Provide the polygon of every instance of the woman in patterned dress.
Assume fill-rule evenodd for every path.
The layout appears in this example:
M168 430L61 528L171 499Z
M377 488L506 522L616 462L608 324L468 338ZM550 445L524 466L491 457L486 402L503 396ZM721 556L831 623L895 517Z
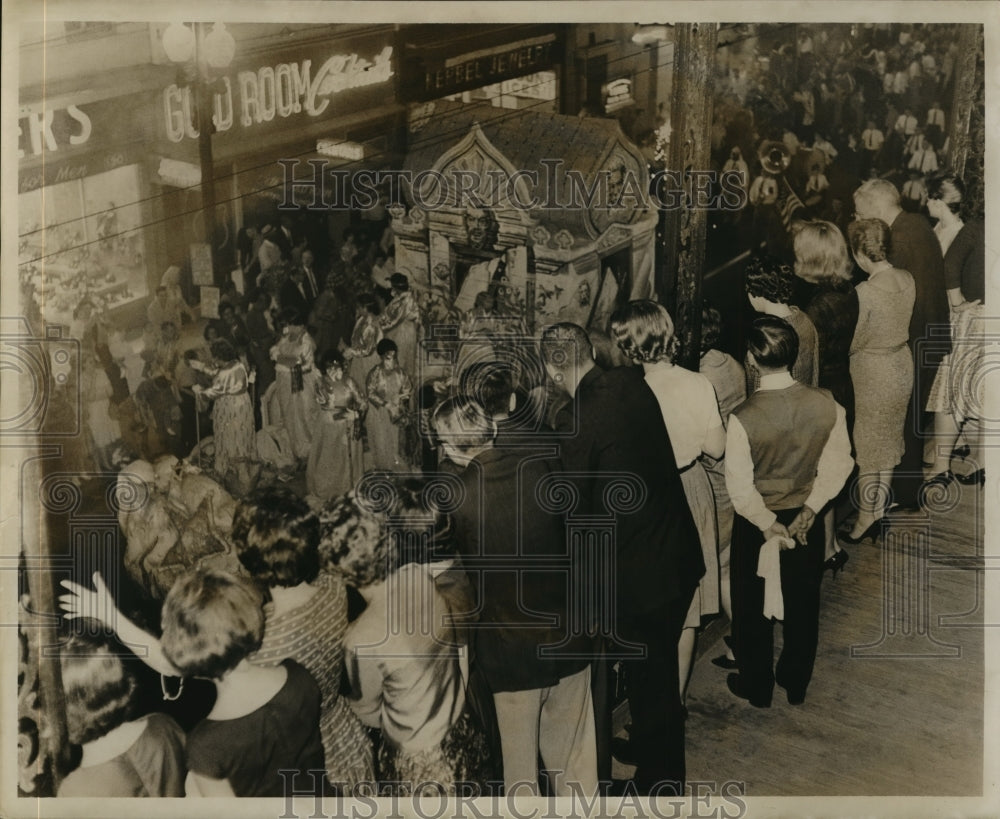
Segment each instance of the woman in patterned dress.
M370 407L366 424L373 465L376 470L403 471L409 466L407 457L404 453L401 438L402 425L407 422L407 403L412 393L411 380L398 364L398 348L391 339L382 339L376 349L382 362L373 367L366 380L367 399Z
M933 179L928 186L927 211L938 220L935 231L940 243L945 262L945 285L950 307L952 331L952 351L939 365L928 400L927 410L934 412L934 433L937 440L935 461L919 496L922 504L927 502L929 490L946 487L955 477L963 482L976 482L980 476L977 471L970 476L957 475L950 470L952 452L962 430L969 439L982 435L978 419L985 400L982 372L984 343L982 335L983 329L985 290L985 229L982 219L962 220L965 185L957 176L949 174Z
M361 417L366 409L366 402L360 389L354 381L344 373L344 362L337 352L328 352L320 361L321 378L316 385L316 400L320 409L319 421L307 464L306 481L308 492L324 502L349 491L364 472L361 432Z
M377 300L371 294L363 293L357 297L357 317L351 337L351 342L343 354L348 366L348 374L353 381L363 388L371 368L380 362L376 347L382 339L382 332L378 320L380 309Z
M261 646L249 659L253 665L276 666L289 657L307 669L317 682L321 692L320 728L328 778L341 794L351 795L354 789L374 780L372 749L368 734L339 692L343 665L343 639L348 627L346 586L339 575L320 570L318 551L320 524L305 502L289 491L279 487L255 491L238 507L231 533L241 562L256 581L267 588L269 599L264 608L265 625Z
M231 344L222 338L212 343L211 352L218 365L211 387L192 386L195 393L214 402L212 417L213 422L215 453L214 472L223 479L231 467L241 461L255 461L257 457L253 409L248 392L249 378L246 368Z
M280 424L287 431L296 458L303 462L308 456L312 439L312 428L316 413L314 383L317 377L314 367L315 344L305 329L302 317L292 311L283 315L284 328L280 340L270 349L270 357L275 363L276 378L274 388L281 417Z
M399 365L411 379L416 378L417 357L421 319L419 307L413 293L410 289L408 277L401 273L394 273L390 278L392 299L379 317L379 323L385 336L395 342L399 350Z

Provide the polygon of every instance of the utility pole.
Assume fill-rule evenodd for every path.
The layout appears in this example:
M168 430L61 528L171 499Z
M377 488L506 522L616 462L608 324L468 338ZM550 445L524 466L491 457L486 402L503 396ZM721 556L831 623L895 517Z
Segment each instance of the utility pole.
M681 175L687 193L683 207L663 211L663 265L657 278L657 289L674 320L676 333L681 343L679 364L697 371L700 354L702 291L709 210L703 204L699 208L696 172L710 169L711 131L713 104L711 92L719 27L714 23L692 23L676 25L671 103L671 137L669 145L667 169ZM708 199L707 191L701 195Z

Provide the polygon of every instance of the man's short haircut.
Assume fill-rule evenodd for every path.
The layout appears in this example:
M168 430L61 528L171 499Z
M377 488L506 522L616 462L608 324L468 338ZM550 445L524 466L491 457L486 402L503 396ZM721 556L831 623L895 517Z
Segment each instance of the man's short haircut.
M89 625L84 633L73 633L60 649L60 661L69 741L74 744L84 744L99 738L133 718L135 714L137 682L130 666L123 657L124 649L116 645L109 636L100 633L101 626L95 621L81 621Z
M181 576L167 594L161 617L163 630L161 642L164 655L183 675L219 679L260 647L264 629L263 598L259 591L250 583L222 570L194 570Z
M489 417L494 417L509 413L511 395L515 392L513 369L508 365L498 361L478 361L468 366L460 375L459 393L477 402Z
M672 362L677 351L678 345L672 319L664 306L651 300L638 300L629 302L615 311L612 315L610 321L612 336L623 353L634 363L652 363L664 361Z
M848 225L848 237L852 250L856 255L860 253L866 255L872 262L886 261L891 250L891 229L882 219L864 219L854 221Z
M854 193L854 200L856 209L859 202L870 203L872 209L879 211L885 208L898 207L900 202L900 192L893 183L885 179L876 178L865 181Z
M748 295L763 298L770 302L777 304L789 304L792 295L794 275L790 267L774 257L764 256L758 256L751 260L747 266L745 276L745 287Z
M795 330L785 319L774 316L764 316L754 321L748 336L748 350L760 366L775 369L786 368L790 370L797 359L799 348L799 339Z
M482 405L472 398L464 395L458 395L443 402L432 414L432 424L438 438L447 442L461 450L466 450L486 446L496 437L497 427Z
M318 546L320 537L319 521L306 502L285 487L272 487L254 491L238 505L232 525L232 537L240 561L255 580L268 587L291 587L316 580L319 570Z
M592 343L586 331L578 325L570 322L562 322L547 326L542 333L540 346L543 362L559 371L564 372L593 360L593 348Z

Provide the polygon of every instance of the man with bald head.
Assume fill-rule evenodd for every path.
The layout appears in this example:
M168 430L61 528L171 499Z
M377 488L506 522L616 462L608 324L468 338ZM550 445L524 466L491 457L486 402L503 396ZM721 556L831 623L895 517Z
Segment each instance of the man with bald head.
M918 490L922 481L922 462L935 460L924 457L923 444L920 439L927 429L930 443L931 413L926 412L929 394L939 363L950 350L949 315L944 276L944 264L940 245L927 219L922 215L905 211L901 208L899 191L889 180L873 179L862 184L854 193L855 213L858 219L879 218L891 227L888 261L894 266L912 274L916 289L916 297L909 329L909 340L914 359L914 380L913 395L904 430L905 452L894 479L893 492L896 502L903 507L916 506ZM921 341L929 342L924 349Z

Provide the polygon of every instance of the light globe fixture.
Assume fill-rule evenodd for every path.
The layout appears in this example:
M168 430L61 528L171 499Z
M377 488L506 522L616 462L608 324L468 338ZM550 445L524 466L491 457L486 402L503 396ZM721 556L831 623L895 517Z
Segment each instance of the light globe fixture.
M196 44L196 35L192 29L182 23L175 22L170 24L162 33L162 44L165 54L172 63L184 63L191 59L194 53Z
M228 31L224 23L217 22L213 24L212 31L205 36L202 49L204 58L209 67L215 69L226 69L231 63L235 54L236 46L234 38Z

